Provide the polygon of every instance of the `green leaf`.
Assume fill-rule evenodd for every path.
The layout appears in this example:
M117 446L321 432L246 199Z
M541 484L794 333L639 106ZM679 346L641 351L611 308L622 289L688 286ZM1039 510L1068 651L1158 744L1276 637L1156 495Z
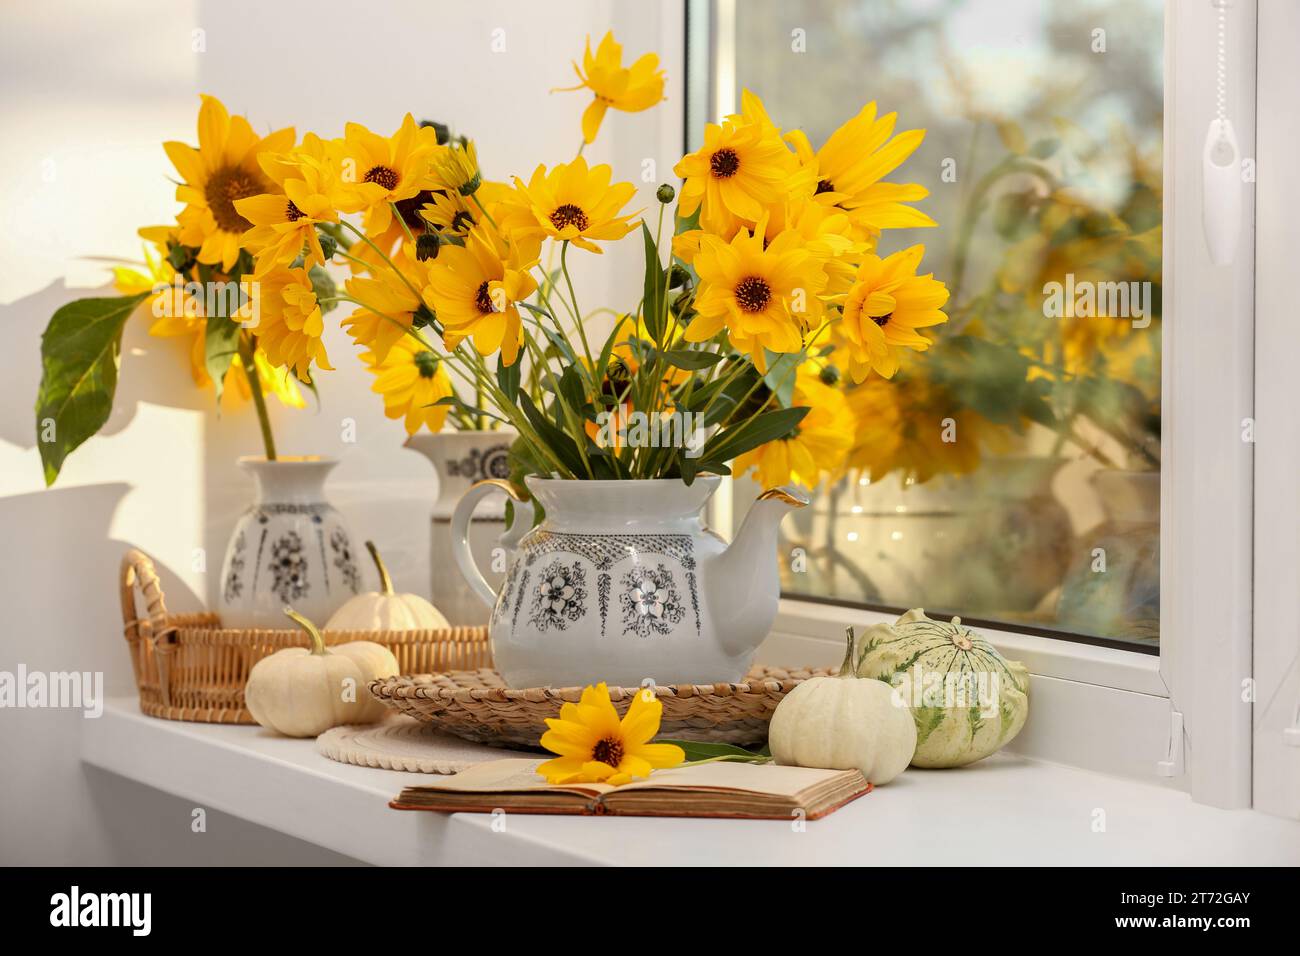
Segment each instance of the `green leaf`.
M698 351L687 349L670 349L662 353L667 362L675 367L687 370L697 370L711 367L722 360L722 356L716 352Z
M214 385L216 403L219 412L225 377L238 351L241 325L221 314L214 314L207 317L204 343L205 349L205 368Z
M569 435L550 422L536 406L525 389L518 393L519 403L530 423L546 446L574 476L585 474L585 468L577 447Z
M465 402L457 396L453 395L441 398L425 407L446 406L457 407L466 413L474 416L483 415L505 424L510 424L508 420L488 410L476 407Z
M666 273L660 261L658 249L646 223L642 220L642 231L645 254L645 270L642 309L642 315L646 328L656 344L663 344L666 330L663 311L667 282Z
M309 270L308 277L318 301L328 299L334 299L337 295L337 288L333 279L322 266L316 265ZM330 301L321 306L322 315L327 314L338 306L338 301Z
M764 377L765 383L783 407L789 407L792 402L797 367L803 360L801 353L775 353L768 351L767 355L768 361L768 370Z
M753 751L730 744L659 737L654 742L659 743L676 745L684 751L688 762L694 762L704 760L764 763L770 762L772 758L769 748L765 745L761 750Z
M507 401L514 402L519 389L521 380L521 370L522 362L518 357L512 365L505 365L503 357L499 356L496 372L497 381Z
M729 461L770 441L788 436L811 409L801 406L792 408L783 408L765 412L723 430L714 435L706 445L701 458L717 460L723 462Z
M134 296L80 299L62 306L53 314L41 341L42 377L36 403L36 433L47 486L54 483L68 454L97 432L110 416L117 381L121 335L128 317L150 293L146 292Z

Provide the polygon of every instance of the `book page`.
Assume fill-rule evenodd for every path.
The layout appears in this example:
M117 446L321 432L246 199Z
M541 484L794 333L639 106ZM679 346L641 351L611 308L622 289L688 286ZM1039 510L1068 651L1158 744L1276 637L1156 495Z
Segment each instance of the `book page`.
M635 781L615 789L622 791L644 789L673 789L680 788L736 790L794 798L810 788L848 774L857 774L857 771L828 770L768 764L759 765L721 761L675 769L657 770L647 779Z
M617 788L604 784L575 784L562 787L550 785L536 773L537 766L544 762L542 758L508 758L481 763L443 779L435 784L417 786L409 789L427 791L483 792L505 793L538 791L569 792L585 796L591 796L604 793Z
M652 789L681 789L741 791L795 798L810 788L856 772L783 766L721 762L655 771L650 777L617 787L605 784L591 783L551 786L535 772L542 759L508 758L479 764L433 784L410 788L425 791L523 793L539 791L566 792L589 796L621 791Z

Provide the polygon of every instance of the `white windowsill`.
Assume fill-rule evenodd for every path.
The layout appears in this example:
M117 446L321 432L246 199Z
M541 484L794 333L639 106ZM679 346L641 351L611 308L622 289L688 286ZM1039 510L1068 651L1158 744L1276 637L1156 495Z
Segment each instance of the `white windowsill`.
M798 832L782 821L751 821L509 816L501 833L488 815L394 811L386 805L404 785L427 781L428 777L338 764L318 754L312 741L284 739L257 728L162 721L141 715L133 697L108 700L102 718L84 721L82 755L84 762L208 808L216 809L367 863L392 865L527 864L803 865L1106 864L1293 864L1300 859L1300 827L1253 811L1225 811L1193 804L1187 796L1171 790L1003 754L958 771L907 771L902 777ZM1104 812L1104 832L1097 832L1098 811Z
M1170 705L1157 656L1001 630L978 628L1006 658L1023 661L1030 671L1030 715L1023 730L1007 749L1021 755L1120 776L1164 787L1184 787L1184 778L1157 776L1155 764L1170 757ZM877 622L892 622L894 616L871 611L783 598L772 633L759 649L758 660L774 665L837 666L844 656L844 628L850 624L859 630Z

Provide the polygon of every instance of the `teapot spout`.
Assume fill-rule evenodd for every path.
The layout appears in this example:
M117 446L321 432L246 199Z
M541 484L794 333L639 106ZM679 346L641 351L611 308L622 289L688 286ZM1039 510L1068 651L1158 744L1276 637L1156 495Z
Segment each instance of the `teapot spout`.
M751 654L768 634L775 617L779 599L780 583L777 547L779 526L786 513L809 504L807 496L791 485L764 491L750 509L734 539L725 551L710 559L703 570L703 585L715 614L723 616L717 627L719 640L731 655Z

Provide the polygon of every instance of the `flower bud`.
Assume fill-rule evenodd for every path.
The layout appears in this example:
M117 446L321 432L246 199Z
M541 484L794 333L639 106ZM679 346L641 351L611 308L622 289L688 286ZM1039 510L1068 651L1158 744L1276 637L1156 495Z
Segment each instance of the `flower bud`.
M838 384L841 378L840 370L836 366L828 364L822 367L819 373L819 377L822 383L831 386Z
M440 240L438 234L432 231L426 231L416 239L416 256L418 261L429 261L437 258L440 246Z
M689 271L679 264L673 263L670 267L668 273L668 285L669 289L675 289L683 287L689 288L692 283L691 277Z
M665 183L659 186L656 192L656 196L659 202L666 205L674 200L675 196L675 190L672 185Z
M429 326L436 317L432 311L422 302L412 314L412 326L416 329L420 329Z
M446 145L450 139L450 130L447 125L436 121L426 119L420 121L420 127L425 128L433 128L436 135L436 140L438 145Z
M326 262L331 261L337 252L338 242L334 237L328 234L322 233L318 236L323 255Z

